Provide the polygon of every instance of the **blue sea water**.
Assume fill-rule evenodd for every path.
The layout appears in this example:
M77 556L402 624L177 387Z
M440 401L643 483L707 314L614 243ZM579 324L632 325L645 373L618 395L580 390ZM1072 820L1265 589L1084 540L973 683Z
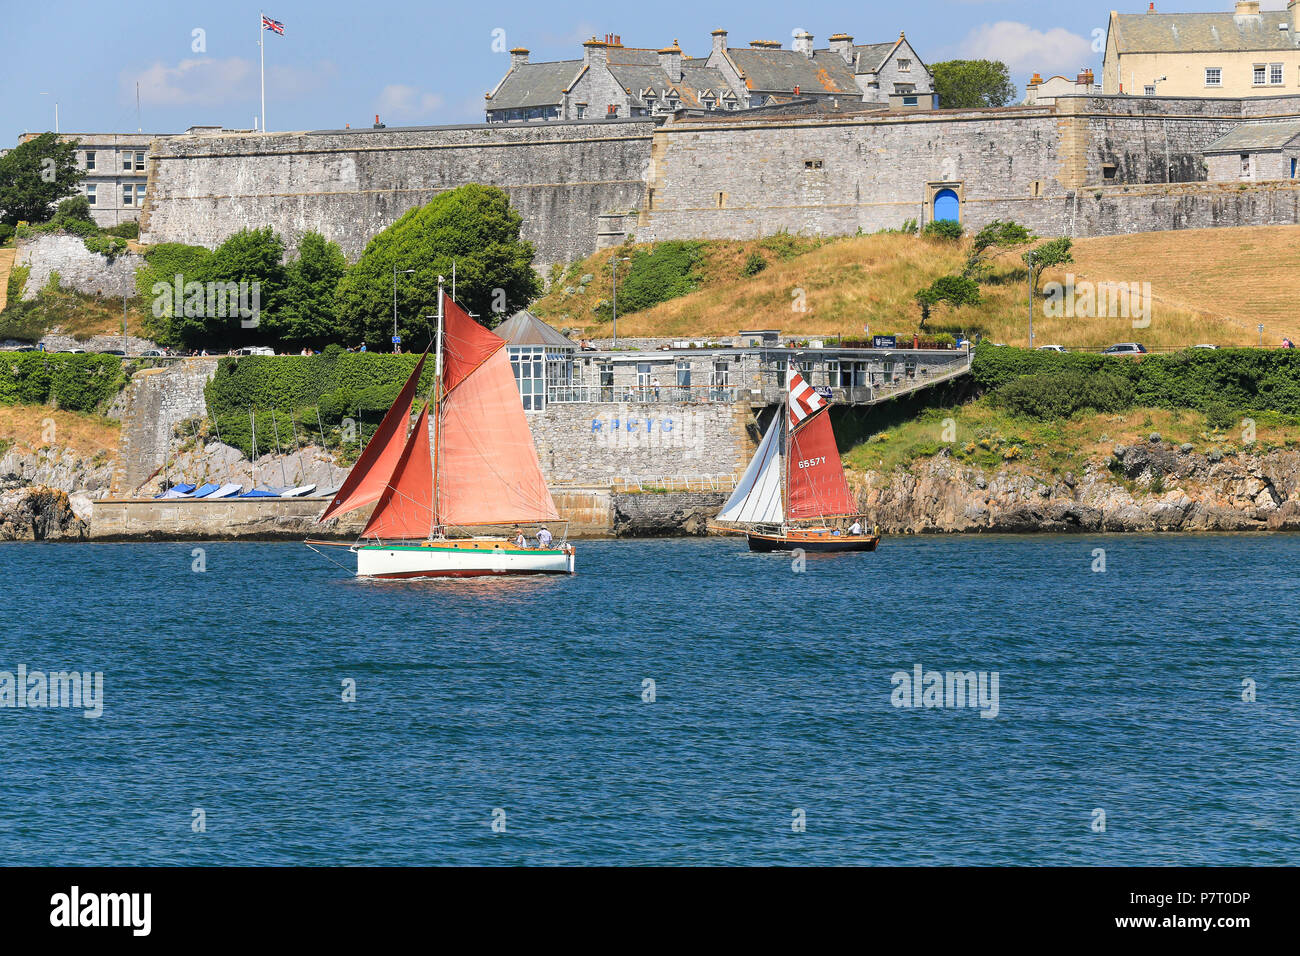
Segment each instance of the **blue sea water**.
M73 709L0 709L0 863L12 864L1283 864L1300 862L1300 582L1300 536L888 537L876 554L810 558L800 574L788 556L752 556L735 539L579 542L579 574L571 578L381 583L359 581L302 545L261 543L147 544L11 544L0 546L0 669L103 671L104 715L89 720ZM998 716L988 719L976 708L894 707L894 673L932 670L998 673ZM356 702L343 701L344 682L355 681ZM1256 700L1243 701L1243 681L1254 682Z

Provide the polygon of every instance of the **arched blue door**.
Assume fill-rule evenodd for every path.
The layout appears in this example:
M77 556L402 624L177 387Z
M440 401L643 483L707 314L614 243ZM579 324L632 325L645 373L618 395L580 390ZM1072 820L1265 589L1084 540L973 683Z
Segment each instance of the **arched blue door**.
M959 202L956 192L950 189L942 189L935 194L933 206L933 220L946 220L959 221Z

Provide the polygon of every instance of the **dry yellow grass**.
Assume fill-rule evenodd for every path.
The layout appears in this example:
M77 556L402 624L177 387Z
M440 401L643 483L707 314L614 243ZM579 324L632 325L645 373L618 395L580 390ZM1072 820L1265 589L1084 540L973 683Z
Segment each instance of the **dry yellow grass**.
M1300 326L1288 309L1300 291L1300 227L1262 227L1157 233L1076 240L1074 265L1048 271L1044 281L1065 281L1067 271L1088 282L1151 283L1151 325L1135 329L1131 317L1087 318L1046 316L1042 299L1037 300L1034 320L1036 344L1059 344L1069 348L1100 348L1116 342L1139 340L1151 348L1176 348L1205 342L1224 346L1258 344L1257 322L1265 323L1264 344L1277 345L1284 334L1296 340ZM865 324L875 333L917 330L920 316L912 295L937 277L961 270L968 247L894 233L832 240L784 261L767 252L768 267L753 277L741 277L739 267L760 242L710 243L700 289L690 294L619 318L620 335L687 337L732 335L742 328L779 328L792 336L841 335L860 338ZM951 310L940 306L931 317L930 329L976 334L1005 344L1028 344L1028 304L1024 267L1016 251L994 261L994 280L981 286L982 304ZM570 275L588 272L596 277L583 293L565 295L560 282L537 304L536 311L554 325L581 329L590 337L608 336L613 328L593 313L596 303L610 296L609 250L584 260Z
M100 453L109 458L116 457L122 431L118 422L90 414L58 410L43 406L0 406L0 444L8 443L26 450L37 450L48 446L69 449L84 457L93 457Z

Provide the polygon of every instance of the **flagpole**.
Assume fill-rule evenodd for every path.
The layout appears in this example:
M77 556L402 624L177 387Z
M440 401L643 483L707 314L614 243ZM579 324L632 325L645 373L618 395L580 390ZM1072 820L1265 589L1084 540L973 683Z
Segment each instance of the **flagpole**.
M265 113L265 73L264 40L265 29L264 24L264 15L259 10L259 47L261 67L261 123L262 131L266 133L267 127Z

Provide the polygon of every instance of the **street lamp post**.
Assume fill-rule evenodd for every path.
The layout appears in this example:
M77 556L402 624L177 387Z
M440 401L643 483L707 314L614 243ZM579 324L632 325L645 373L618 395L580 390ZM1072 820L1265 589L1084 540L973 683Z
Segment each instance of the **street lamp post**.
M1034 299L1034 254L1032 250L1026 254L1026 259L1029 271L1028 282L1029 286L1028 293L1028 324L1029 348L1033 350L1034 344L1033 319Z
M395 353L398 345L397 291L397 276L399 273L394 263L393 270L393 349ZM402 270L402 274L411 274L417 270L411 269L407 270Z
M613 292L612 299L613 321L613 340L612 347L617 348L617 264L621 261L631 261L628 257L614 257L610 259L613 273Z

